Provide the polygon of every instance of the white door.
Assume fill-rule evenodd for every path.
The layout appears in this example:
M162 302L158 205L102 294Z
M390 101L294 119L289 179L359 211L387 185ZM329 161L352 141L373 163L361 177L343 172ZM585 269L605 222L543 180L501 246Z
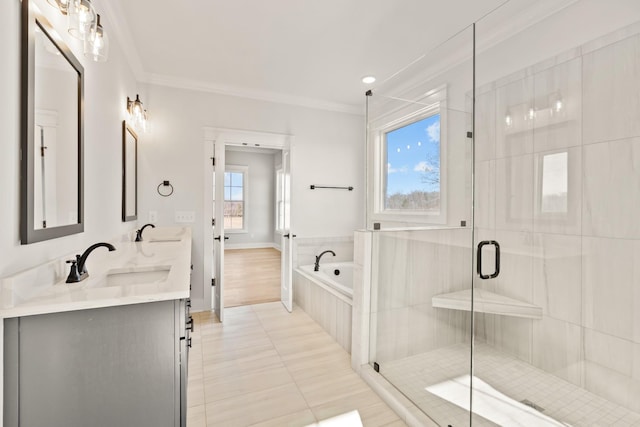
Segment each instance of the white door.
M293 306L292 261L292 250L294 234L292 234L291 225L291 175L290 171L291 163L291 153L289 148L282 149L282 169L283 173L282 184L282 195L284 215L283 234L281 241L281 300L286 309L291 313Z
M224 320L224 244L225 240L224 231L224 183L225 161L225 148L224 143L219 140L214 143L213 188L213 260L212 276L214 281L213 306L215 312L222 323Z

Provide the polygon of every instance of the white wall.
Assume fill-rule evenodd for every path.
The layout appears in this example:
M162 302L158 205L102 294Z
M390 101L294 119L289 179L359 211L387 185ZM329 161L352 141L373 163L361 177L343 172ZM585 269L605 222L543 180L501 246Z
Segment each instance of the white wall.
M110 239L132 230L135 223L121 223L121 165L122 121L125 117L125 103L127 95L132 96L137 92L137 83L116 41L112 37L109 61L105 63L94 63L84 59L81 43L70 37L64 28L66 19L44 0L35 0L38 6L84 66L85 80L84 106L85 142L84 166L85 174L85 233L23 246L19 241L19 200L20 94L20 12L21 2L17 0L0 1L0 44L3 61L0 65L0 92L2 96L0 107L0 144L2 152L0 159L0 238L0 277L7 276L66 254L81 251L93 243ZM104 28L112 28L109 16L102 15ZM93 3L100 12L102 1L97 0Z
M226 128L293 135L292 152L292 221L293 233L300 237L351 236L354 230L363 226L364 199L364 126L363 117L359 116L207 93L150 85L145 96L151 117L151 130L140 145L139 212L140 222L146 222L149 210L157 211L159 225L173 225L175 210L195 211L196 215L192 225L194 238L193 257L192 295L195 308L203 308L203 245L204 179L204 127ZM350 185L355 186L355 191L309 190L309 184ZM156 191L157 184L168 179L172 182L176 192L170 197L160 197Z
M275 180L274 157L282 154L227 150L225 160L227 166L248 166L245 194L246 198L244 211L247 230L239 233L224 231L230 239L224 247L228 248L269 247L273 245L275 222Z

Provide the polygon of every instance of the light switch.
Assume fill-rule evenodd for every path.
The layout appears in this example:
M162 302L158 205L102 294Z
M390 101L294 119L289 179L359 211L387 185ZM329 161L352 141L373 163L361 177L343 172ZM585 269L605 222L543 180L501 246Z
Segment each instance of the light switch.
M148 216L148 222L151 223L155 224L157 222L158 218L158 212L156 211L149 211Z
M175 211L175 222L178 223L193 223L195 220L195 212L193 211Z

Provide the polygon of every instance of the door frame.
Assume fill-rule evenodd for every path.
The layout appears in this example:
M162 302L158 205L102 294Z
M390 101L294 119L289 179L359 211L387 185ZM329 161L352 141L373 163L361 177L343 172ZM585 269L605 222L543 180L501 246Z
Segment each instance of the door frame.
M203 195L204 208L203 221L203 289L204 311L213 311L211 279L213 270L213 228L210 221L214 216L212 205L213 201L212 162L214 144L220 147L225 147L229 145L270 148L293 151L293 135L226 128L210 127L203 127L204 136L203 145L204 190ZM295 222L291 213L291 226ZM223 282L216 285L223 286Z

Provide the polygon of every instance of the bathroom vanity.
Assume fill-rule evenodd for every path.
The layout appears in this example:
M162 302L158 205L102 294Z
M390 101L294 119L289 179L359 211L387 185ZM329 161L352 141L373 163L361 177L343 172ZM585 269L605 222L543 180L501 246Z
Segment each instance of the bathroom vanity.
M65 284L68 267L62 258L40 267L3 280L1 298L4 333L4 412L4 426L122 426L129 425L152 426L186 426L186 393L189 334L193 327L189 314L189 297L191 262L191 234L188 228L157 228L147 231L143 242L111 242L117 249L113 252L97 250L88 260L89 277L78 283Z

